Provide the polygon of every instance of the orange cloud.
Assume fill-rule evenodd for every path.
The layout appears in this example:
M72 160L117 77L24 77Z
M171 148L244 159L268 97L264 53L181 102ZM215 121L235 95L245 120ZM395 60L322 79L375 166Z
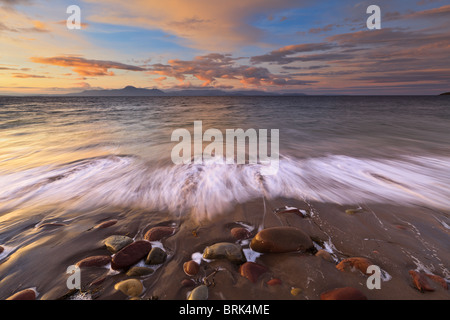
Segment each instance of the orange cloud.
M257 15L266 15L301 6L307 0L276 0L215 1L207 0L192 0L188 1L170 0L161 1L157 0L85 0L98 6L97 12L102 13L87 18L91 21L119 25L127 25L162 30L185 40L183 44L188 46L210 50L227 50L237 46L263 43L264 30L249 24L249 20Z
M72 68L73 72L83 76L112 76L115 74L108 69L116 69L134 71L146 71L143 68L135 66L112 61L96 60L86 59L81 57L75 56L59 56L55 57L46 58L40 57L31 57L30 59L32 62Z
M20 73L14 73L11 75L15 78L53 78L51 77L40 75L28 74Z

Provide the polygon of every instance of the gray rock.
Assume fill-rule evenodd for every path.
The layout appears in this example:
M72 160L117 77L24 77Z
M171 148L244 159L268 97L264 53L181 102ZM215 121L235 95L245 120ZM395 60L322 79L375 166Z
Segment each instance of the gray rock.
M153 273L154 271L153 269L145 267L131 267L126 274L127 276L132 277L139 277L148 275Z
M201 285L192 290L188 298L188 300L207 300L208 298L208 290L207 286L203 285Z
M106 247L111 253L115 253L119 251L123 248L132 243L133 241L134 240L127 236L118 235L114 235L105 239L104 243Z
M146 264L150 265L154 265L161 264L165 261L167 257L167 253L162 249L158 247L153 247L155 248L152 248L147 257L145 261Z
M225 242L220 242L222 243L217 243L206 248L205 249L203 254L203 258L208 259L226 259L234 263L240 264L246 262L246 259L241 247L237 244Z

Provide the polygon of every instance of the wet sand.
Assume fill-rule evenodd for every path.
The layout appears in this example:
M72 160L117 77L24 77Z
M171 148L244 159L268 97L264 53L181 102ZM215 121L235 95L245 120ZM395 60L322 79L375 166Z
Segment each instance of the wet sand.
M341 287L355 287L370 300L450 299L449 291L432 281L428 281L435 291L420 292L415 286L408 271L416 270L439 276L449 282L450 276L448 269L450 265L449 247L448 212L422 207L401 207L384 204L361 204L361 210L345 211L358 208L353 205L340 205L279 198L270 200L262 199L235 206L233 210L217 215L211 220L198 221L188 213L174 215L168 212L151 212L127 208L104 208L95 212L71 212L57 213L53 208L40 208L39 212L29 213L26 218L20 218L20 213L3 216L3 220L9 218L10 224L2 230L2 246L5 250L0 255L0 299L5 299L24 289L33 288L38 292L37 299L80 299L123 300L131 298L113 287L120 281L131 278L139 279L144 287L140 299L184 300L195 287L206 283L208 290L208 299L289 300L319 300L322 292ZM68 276L66 268L89 256L111 255L102 242L111 235L126 235L136 240L143 239L146 232L154 226L172 226L177 229L174 234L152 245L162 247L169 256L162 265L148 267L155 270L152 274L141 277L128 277L125 272L113 271L110 266L81 268L81 290L68 290L66 283ZM231 228L246 226L253 236L262 229L278 226L291 226L302 230L314 241L315 249L307 252L272 253L258 254L248 249L251 238L237 241L231 234ZM189 277L183 270L184 263L200 256L206 247L221 242L236 243L243 248L248 260L268 268L254 283L240 274L238 265L225 259L201 260L199 273ZM348 257L364 257L382 269L383 280L380 289L369 290L366 285L367 276L358 271L339 271L335 265ZM306 214L305 218L297 212L276 213L278 209L286 206L298 208ZM333 260L329 261L315 255L316 250L327 249ZM101 229L94 226L116 218L117 223ZM182 286L185 279L193 279L192 286ZM269 286L268 281L275 278L282 281ZM136 265L146 266L143 259ZM294 296L293 288L299 289Z

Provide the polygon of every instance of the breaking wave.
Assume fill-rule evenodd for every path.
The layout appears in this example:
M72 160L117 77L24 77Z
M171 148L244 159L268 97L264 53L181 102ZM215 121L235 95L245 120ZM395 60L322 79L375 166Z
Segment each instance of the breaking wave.
M276 175L261 175L264 165L252 165L222 164L214 160L200 164L168 165L158 166L150 165L133 156L111 156L88 159L66 164L56 168L40 167L14 173L0 173L0 212L27 206L61 204L73 209L86 209L109 205L139 207L148 210L167 210L174 213L192 212L200 218L207 218L226 211L236 204L263 197L268 198L285 197L343 204L356 204L368 202L426 205L444 209L450 209L450 158L406 157L398 159L368 159L337 155L332 155L324 157L303 159L282 157Z

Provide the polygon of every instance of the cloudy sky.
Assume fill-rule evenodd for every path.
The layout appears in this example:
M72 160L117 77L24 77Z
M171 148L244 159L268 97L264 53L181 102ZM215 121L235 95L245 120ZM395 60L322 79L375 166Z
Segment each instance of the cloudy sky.
M450 90L450 0L372 0L368 1L258 0L82 0L0 0L0 94L66 93L98 88L113 89L128 85L166 90L181 88L216 88L226 90L261 90L283 92L301 92L309 94L436 94ZM376 3L381 9L381 30L369 30L366 25L367 7ZM81 10L81 30L69 30L65 22L70 15L66 12L68 5L78 5Z

